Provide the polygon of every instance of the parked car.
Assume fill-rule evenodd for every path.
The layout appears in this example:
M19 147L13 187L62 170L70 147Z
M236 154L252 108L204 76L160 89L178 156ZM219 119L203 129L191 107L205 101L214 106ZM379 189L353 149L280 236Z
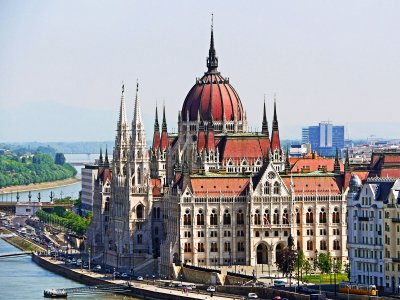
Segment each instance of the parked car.
M281 300L281 297L279 296L275 296L275 298L274 296L272 300Z
M103 268L99 265L97 265L94 267L94 271L96 272L100 272L102 269Z
M128 279L130 276L126 273L122 273L121 276L122 279Z
M84 262L83 264L83 268L86 269L88 269L89 265L88 266L88 262Z
M215 292L216 290L215 286L210 286L207 288L207 292Z
M299 292L308 294L312 294L313 292L311 289L305 286L300 286L298 289Z
M177 282L176 284L175 282L175 287L182 287L183 286L181 282Z
M248 294L247 298L250 299L257 299L258 297L256 293L248 293ZM275 300L275 298L273 299Z
M143 281L144 280L142 276L139 276L135 279L138 281Z
M274 286L277 287L285 287L286 282L283 280L274 280Z
M172 282L165 282L164 285L166 287L173 287L174 286Z
M113 271L113 276L116 278L120 278L121 276L120 272L115 271L114 273Z

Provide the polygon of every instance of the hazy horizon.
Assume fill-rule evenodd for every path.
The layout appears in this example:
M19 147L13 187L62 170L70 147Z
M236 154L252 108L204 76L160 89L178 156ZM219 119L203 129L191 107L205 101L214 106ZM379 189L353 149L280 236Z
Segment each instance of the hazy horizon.
M160 109L165 102L169 132L177 126L177 117L187 93L196 81L206 70L206 60L209 44L211 11L214 15L215 43L221 74L229 79L241 98L253 131L261 128L263 98L266 93L269 126L271 126L273 98L275 93L281 139L301 139L301 128L329 120L335 125L345 125L345 138L366 139L372 135L384 139L399 139L400 118L396 115L400 100L399 80L400 76L400 2L396 1L282 1L278 2L268 1L241 2L237 1L124 1L91 1L78 2L45 0L37 2L1 0L0 8L0 142L41 142L108 141L114 139L119 107L122 79L125 83L128 118L132 119L135 84L138 77L140 85L139 91L147 139L151 140L156 102Z

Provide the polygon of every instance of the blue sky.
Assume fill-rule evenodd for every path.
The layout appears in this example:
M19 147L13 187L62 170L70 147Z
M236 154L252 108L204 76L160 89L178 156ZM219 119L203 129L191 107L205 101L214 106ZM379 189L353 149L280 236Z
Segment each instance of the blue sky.
M349 138L366 138L371 135L387 138L399 138L400 119L397 112L400 105L400 1L227 1L88 1L66 1L56 0L28 1L0 0L0 141L53 141L112 140L115 133L122 79L125 83L129 117L132 118L135 83L139 77L143 116L148 136L152 134L155 104L165 103L169 128L176 128L177 114L189 89L206 70L206 57L208 52L210 29L210 13L214 13L215 41L221 75L228 77L240 96L253 130L260 127L263 96L267 97L268 119L272 119L273 94L277 95L278 115L282 138L301 138L301 126L312 125L327 120L347 126Z

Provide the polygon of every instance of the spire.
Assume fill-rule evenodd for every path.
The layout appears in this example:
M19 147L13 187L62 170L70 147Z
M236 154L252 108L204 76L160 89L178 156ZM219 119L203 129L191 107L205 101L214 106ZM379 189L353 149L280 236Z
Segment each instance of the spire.
M271 138L271 144L272 152L276 150L278 150L281 154L281 150L279 132L278 123L276 109L276 99L274 99L274 111L273 122Z
M276 99L274 96L274 110L273 123L272 128L273 126L273 130L278 130L278 123L276 109Z
M102 147L100 147L100 150L99 163L98 162L99 166L102 166L103 164L103 158L102 151Z
M124 84L122 81L122 91L121 95L120 110L119 115L118 128L120 129L122 125L128 124L127 123L126 111L125 107L124 92Z
M345 164L344 169L345 173L347 173L351 172L349 160L349 152L347 147L346 151L345 160Z
M138 93L139 84L137 80L136 89L135 103L134 110L134 114L133 125L132 127L136 126L134 125L142 124L141 111L140 107L140 103Z
M159 130L158 113L158 109L156 104L155 119L154 128L153 139L152 150L156 153L160 145L160 135Z
M334 173L340 174L340 164L339 160L338 149L336 148L335 160L334 165Z
M262 134L264 134L268 136L269 137L268 123L267 122L266 112L265 97L265 93L264 96L264 100L263 113L262 130Z
M105 158L104 165L105 167L109 167L108 153L107 149L107 145L106 144Z
M159 127L158 114L158 109L156 104L155 118L154 127L154 131L159 131Z
M167 124L165 114L165 104L163 107L163 115L162 126L162 130L163 132L167 132Z
M207 59L207 64L208 72L212 72L217 70L218 64L218 58L217 58L215 49L214 44L213 25L213 15L212 13L211 32L210 47L209 51L209 55Z

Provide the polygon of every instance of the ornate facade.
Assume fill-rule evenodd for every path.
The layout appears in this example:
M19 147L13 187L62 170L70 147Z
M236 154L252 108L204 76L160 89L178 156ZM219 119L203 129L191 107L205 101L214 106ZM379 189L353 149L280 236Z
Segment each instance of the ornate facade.
M218 58L215 51L213 29L211 39L206 71L190 90L178 115L178 133L172 134L168 132L164 108L161 130L156 109L152 146L147 150L137 90L135 101L135 111L131 130L126 119L124 98L122 94L112 167L102 163L99 170L92 225L88 235L96 257L102 258L105 264L135 271L152 259L159 259L159 272L165 275L172 275L172 265L184 263L212 267L238 265L254 268L263 267L270 272L276 271L275 261L280 249L287 246L288 236L292 236L298 249L302 249L309 260L313 260L319 252L330 252L334 259L345 261L347 257L346 242L346 195L350 174L348 158L344 169L338 157L334 159L321 158L314 154L303 158L290 159L281 148L276 101L274 105L271 134L268 127L266 106L260 105L263 110L262 132L248 132L247 114L238 94L229 81L218 70Z

